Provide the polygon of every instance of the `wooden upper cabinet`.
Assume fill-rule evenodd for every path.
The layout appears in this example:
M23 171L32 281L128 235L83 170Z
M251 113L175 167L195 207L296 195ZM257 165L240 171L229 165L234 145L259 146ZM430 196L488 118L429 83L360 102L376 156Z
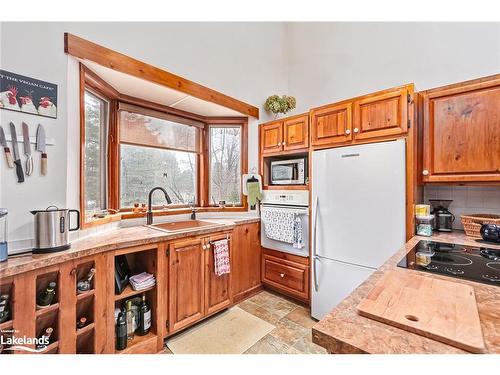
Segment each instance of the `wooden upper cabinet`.
M311 110L311 142L313 146L323 146L352 141L352 105L349 101L344 103L334 104L314 109Z
M395 136L406 133L408 129L409 112L408 108L413 96L413 84L409 84L404 86L375 93L364 96L354 101L354 106L353 131L355 139L365 139L388 136Z
M278 152L282 150L283 130L283 123L280 121L261 125L261 142L262 154L273 153Z
M423 168L422 172L424 182L500 182L500 75L497 75L425 91L421 93L423 106Z
M205 255L202 247L203 243L202 239L189 240L172 243L169 245L170 261L169 284L169 326L171 332L178 330L200 319L204 316L204 287Z
M309 126L309 118L307 114L305 115L295 116L290 118L283 121L283 150L286 151L308 148L309 144L309 136L308 132Z

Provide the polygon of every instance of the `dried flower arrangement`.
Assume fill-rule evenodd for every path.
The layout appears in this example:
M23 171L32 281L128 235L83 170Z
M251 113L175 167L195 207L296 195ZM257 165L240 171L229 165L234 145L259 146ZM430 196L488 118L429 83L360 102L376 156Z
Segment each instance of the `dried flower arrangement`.
M291 96L283 95L281 97L277 95L272 95L267 98L265 102L265 107L266 111L272 112L275 116L275 120L280 114L285 114L291 110L296 108L296 101L295 97Z

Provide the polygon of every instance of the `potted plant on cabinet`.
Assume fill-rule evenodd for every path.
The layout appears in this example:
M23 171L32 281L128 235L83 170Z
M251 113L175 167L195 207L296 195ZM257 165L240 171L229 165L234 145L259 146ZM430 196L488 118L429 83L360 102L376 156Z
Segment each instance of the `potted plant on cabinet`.
M274 119L278 119L279 114L285 114L291 110L296 108L296 101L295 97L291 96L284 95L280 96L276 95L272 95L267 98L265 102L265 107L266 111L271 112L275 115Z

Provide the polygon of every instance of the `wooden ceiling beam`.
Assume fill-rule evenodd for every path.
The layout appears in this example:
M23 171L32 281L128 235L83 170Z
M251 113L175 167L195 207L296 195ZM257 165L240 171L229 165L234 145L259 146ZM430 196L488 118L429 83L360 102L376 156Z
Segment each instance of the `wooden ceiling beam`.
M167 87L184 93L191 96L226 107L241 113L259 119L259 109L251 105L189 80L166 71L123 54L84 39L69 33L64 33L64 52L79 59L91 61L105 67Z

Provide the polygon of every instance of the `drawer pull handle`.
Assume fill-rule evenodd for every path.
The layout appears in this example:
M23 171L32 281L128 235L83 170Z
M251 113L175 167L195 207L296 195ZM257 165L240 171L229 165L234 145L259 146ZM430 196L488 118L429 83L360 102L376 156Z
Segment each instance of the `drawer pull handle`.
M283 278L284 278L285 274L284 273L280 273L280 277Z

